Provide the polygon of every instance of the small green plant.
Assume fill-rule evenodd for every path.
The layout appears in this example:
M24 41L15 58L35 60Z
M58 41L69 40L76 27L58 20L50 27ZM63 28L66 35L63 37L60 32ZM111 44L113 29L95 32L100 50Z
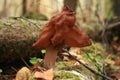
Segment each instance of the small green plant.
M42 54L45 54L46 52L45 48L44 50L43 48L41 51Z
M19 20L25 29L28 25L28 24L24 19L19 19Z
M0 75L3 71L2 68L1 70L0 68Z
M32 57L34 58L30 58L29 62L32 64L36 64L41 61L41 59L36 57Z

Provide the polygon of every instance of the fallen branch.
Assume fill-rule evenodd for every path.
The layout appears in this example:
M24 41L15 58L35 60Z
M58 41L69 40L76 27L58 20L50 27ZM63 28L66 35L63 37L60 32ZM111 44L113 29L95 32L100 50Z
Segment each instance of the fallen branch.
M98 75L108 80L112 80L113 79L101 73L94 70L88 66L83 63L75 57L72 55L70 53L67 49L63 49L63 51L69 54L69 56L70 56L75 60L78 62L80 62L78 63L82 65L93 73Z
M14 19L16 18L6 17L2 17L4 18L0 18L0 54L1 52L0 57L0 66L4 68L4 66L8 66L6 65L12 63L16 61L21 61L20 58L21 57L17 54L20 54L25 60L30 58L31 57L36 56L40 56L42 59L43 57L41 53L40 55L41 51L40 49L36 49L31 46L38 38L37 38L39 34L40 30L38 30L38 28L34 25L31 23L26 21L21 18L18 18ZM35 20L33 20L27 19L34 23L36 23ZM42 22L38 23L41 24L42 24Z
M40 25L37 24L26 18L22 16L18 17L11 17L9 18L18 19L19 18L24 20L28 22L29 23L33 24L35 26L39 29L41 30L41 29Z
M12 25L12 23L6 22L0 19L0 22L6 26L10 26L14 28L16 26Z

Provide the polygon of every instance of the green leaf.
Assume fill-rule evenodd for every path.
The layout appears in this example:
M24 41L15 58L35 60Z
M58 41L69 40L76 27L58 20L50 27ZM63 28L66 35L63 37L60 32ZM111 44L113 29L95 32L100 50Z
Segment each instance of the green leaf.
M111 68L114 69L119 69L119 66L113 65L111 65Z
M41 50L42 54L46 53L46 51L47 50L43 49Z
M4 72L2 71L4 70L0 69L0 73Z
M35 64L39 62L40 58L34 57L32 59L31 57L29 61L31 64Z

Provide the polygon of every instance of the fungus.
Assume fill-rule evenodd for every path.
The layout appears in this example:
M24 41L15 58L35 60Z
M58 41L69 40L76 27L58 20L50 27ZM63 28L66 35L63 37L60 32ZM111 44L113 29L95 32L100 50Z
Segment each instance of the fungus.
M44 60L44 64L43 65L46 69L50 69L54 67L57 56L57 53L65 46L63 45L68 45L74 47L82 47L91 45L91 43L88 36L81 30L75 25L76 18L75 16L75 12L70 10L69 8L65 6L62 11L62 12L52 17L50 21L49 22L45 24L37 42L33 44L33 47L46 48L46 52Z

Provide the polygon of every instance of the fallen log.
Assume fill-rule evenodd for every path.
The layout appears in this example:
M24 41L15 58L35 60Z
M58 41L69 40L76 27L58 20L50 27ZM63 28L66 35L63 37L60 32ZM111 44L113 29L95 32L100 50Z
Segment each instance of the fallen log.
M14 18L16 19L8 18L1 18L0 21L0 66L4 64L7 64L12 62L16 60L20 60L22 56L23 59L29 59L31 57L35 56L42 57L42 55L40 49L36 49L32 47L32 44L37 40L40 30L40 28L39 30L37 26L36 28L36 25L29 21L24 20L26 19L20 18Z

